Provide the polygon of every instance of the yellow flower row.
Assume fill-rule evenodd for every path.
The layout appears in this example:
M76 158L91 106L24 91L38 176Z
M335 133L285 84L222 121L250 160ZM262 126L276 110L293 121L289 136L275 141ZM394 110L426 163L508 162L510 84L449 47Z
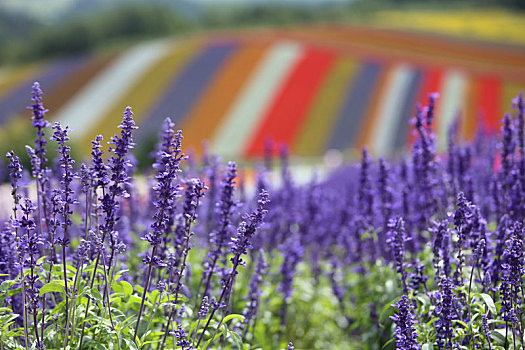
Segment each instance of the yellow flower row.
M425 10L414 10L412 11L381 11L375 14L372 18L373 23L383 27L389 28L433 32L441 34L457 36L473 39L483 40L522 45L525 45L525 14L513 13L501 10L471 10L447 11Z

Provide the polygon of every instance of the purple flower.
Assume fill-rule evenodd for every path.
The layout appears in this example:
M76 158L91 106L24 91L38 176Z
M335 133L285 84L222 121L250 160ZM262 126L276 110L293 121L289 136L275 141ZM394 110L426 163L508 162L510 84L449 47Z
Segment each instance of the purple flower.
M435 313L438 319L435 323L436 337L436 342L439 349L451 348L452 344L453 332L452 320L454 319L453 312L454 314L453 306L456 298L452 290L452 282L450 278L446 277L441 281L441 291L436 294L436 304Z
M8 222L4 222L4 226L0 231L0 274L6 274L9 276L0 276L0 284L3 280L15 278L19 271L16 266L16 261L15 238L11 229Z
M519 322L514 307L515 304L514 301L516 297L514 293L515 289L511 279L510 265L503 264L502 282L500 286L501 313L503 313L503 319L507 322L511 323L512 326L516 326Z
M256 266L250 282L248 296L246 297L248 301L242 313L244 317L243 324L244 331L247 333L250 322L256 318L259 307L260 297L262 293L261 288L263 277L267 271L267 264L264 251L261 248L258 253L258 257Z
M390 220L388 226L389 229L388 234L387 242L390 246L393 257L393 260L396 267L396 271L400 274L400 280L402 283L404 293L408 294L407 277L405 267L403 259L404 259L405 243L406 237L404 227L404 221L401 217L397 217Z
M501 271L502 267L501 267L507 234L508 224L508 216L504 215L500 220L497 228L495 233L496 235L496 244L493 257L492 266L491 264L492 279L495 287L500 279Z
M427 222L435 212L437 208L436 177L435 146L435 136L432 132L433 113L435 102L435 96L431 94L429 97L429 104L423 110L418 104L416 107L417 111L413 122L418 136L413 148L413 161L414 177L416 184L418 193L415 199L418 210L418 221L419 229L424 229Z
M388 224L393 212L393 190L390 183L389 170L387 165L384 159L380 157L379 162L378 187L380 203L382 219L383 219L383 228L379 233L378 242L382 256L386 253L385 248L384 242L386 238L388 228Z
M70 155L70 147L65 143L69 140L68 133L68 127L62 128L60 122L56 122L53 127L54 131L53 136L50 138L58 143L58 151L60 155L60 166L62 170L61 185L61 207L59 211L63 218L62 224L64 235L61 241L61 245L68 245L68 228L72 225L71 216L73 214L71 206L77 203L71 185L76 174L73 171L73 165L75 162Z
M120 202L116 199L119 197L125 198L129 197L129 193L125 189L129 183L129 176L128 169L133 166L128 156L128 152L134 147L132 132L137 128L133 119L133 114L130 107L126 107L124 114L123 120L118 127L121 129L120 136L114 135L108 143L113 146L109 148L109 152L112 153L108 163L111 173L110 179L111 183L106 193L101 199L103 212L106 216L103 224L101 224L100 229L105 235L109 235L110 240L111 254L108 264L110 267L113 261L114 255L117 250L121 250L118 240L118 232L115 231L115 224L118 219L117 214L120 208ZM96 148L96 144L94 144L94 149Z
M300 261L303 255L303 248L300 244L297 234L290 232L284 243L279 246L279 248L284 258L283 262L280 268L280 274L282 278L280 285L279 283L278 291L283 293L285 303L291 297L293 280L296 268Z
M297 265L300 263L303 255L303 249L297 235L289 231L288 237L283 244L278 247L284 258L280 268L281 281L277 289L279 292L283 293L283 305L280 311L281 325L285 325L286 321L287 305L292 294L293 290L293 281Z
M48 110L43 107L42 100L42 91L38 82L34 82L32 90L32 98L33 104L27 107L27 108L32 110L32 123L33 127L37 129L37 138L35 142L35 152L37 156L41 161L42 165L48 160L44 157L46 153L46 147L47 142L45 138L45 128L51 126L51 124L45 120L45 114Z
M516 119L518 124L517 127L518 131L519 155L519 181L521 189L525 188L525 138L524 131L525 127L524 123L525 105L523 95L521 91L518 96L512 100L512 105L517 111Z
M230 230L232 221L233 209L238 205L234 198L235 190L235 180L237 176L237 167L235 162L228 162L228 170L222 182L222 190L219 201L216 205L218 217L219 230L214 233L212 237L212 242L217 246L219 255L225 241L229 239L228 231Z
M176 345L182 349L180 350L192 350L193 348L191 342L186 339L187 337L186 332L182 327L180 324L177 327L177 329L169 333L174 334L177 340Z
M41 238L36 230L36 225L34 219L32 218L34 210L36 209L31 200L26 198L24 202L20 204L22 215L19 221L21 232L21 238L18 243L18 250L24 258L22 262L24 267L30 268L30 275L25 277L26 289L26 295L28 302L28 312L36 312L40 301L38 282L38 277L36 274L37 262L41 247L43 243Z
M523 233L521 223L517 222L513 226L513 231L503 255L504 263L501 265L504 270L503 275L502 296L501 298L504 311L506 315L506 320L514 323L516 315L522 314L520 306L522 302L521 298L523 285L522 279L525 271L524 263L523 242Z
M246 254L248 249L252 249L251 240L257 229L262 223L263 219L267 212L266 206L270 201L268 192L264 190L259 194L258 207L254 212L243 216L243 220L239 225L236 236L231 239L230 246L230 252L234 254L231 260L235 267L239 265L245 266L244 262L241 257L241 255Z
M392 305L398 309L396 314L390 317L394 320L396 327L395 334L396 349L401 350L418 350L420 347L417 342L418 335L414 326L415 324L414 317L410 310L414 307L406 295L403 295L397 303Z
M485 250L486 243L485 239L481 239L476 247L473 252L472 258L476 266L478 265L478 261L482 256Z
M514 131L510 115L507 113L505 113L501 134L502 139L500 147L501 149L501 165L500 180L503 185L503 195L505 199L510 189L510 180L511 170L513 166L513 158L515 147L515 142L513 138Z
M461 286L463 283L462 269L464 264L464 259L463 250L465 241L469 238L472 231L472 219L475 207L467 200L463 192L459 192L456 204L457 208L453 217L458 239L456 243L457 255L457 265L454 274L454 280L457 286Z
M18 204L20 200L21 196L18 192L19 187L18 184L19 181L22 177L23 168L19 161L19 157L14 155L14 151L11 151L6 154L6 156L10 161L8 166L9 172L9 176L11 184L11 189L12 187L11 193L14 201L14 205L13 209L15 218L16 220L16 213Z
M415 295L417 294L422 284L424 287L426 283L428 278L426 274L425 267L425 265L421 263L420 265L419 260L415 259L412 264L413 270L414 272L409 273L410 283L410 287L413 291Z
M95 191L97 187L105 188L110 182L108 175L109 168L104 162L102 158L103 154L101 142L103 139L102 135L97 135L92 142L92 146L90 170L92 174L93 184Z
M368 154L367 148L365 146L362 151L361 165L360 170L359 178L358 197L358 203L362 214L366 219L367 224L371 226L374 216L373 210L374 206L374 200L373 191L371 187L370 170L370 166L371 160Z
M159 245L163 242L163 236L167 239L168 234L172 224L171 219L173 216L176 199L179 197L179 186L177 183L177 175L180 170L179 165L184 156L181 151L181 142L182 136L179 130L176 136L172 128L173 124L169 118L165 121L163 137L164 141L157 161L154 166L157 170L156 178L157 184L152 188L155 192L155 200L153 204L155 208L155 212L153 216L154 221L151 225L151 231L147 233L143 239L147 241L153 246L157 247L155 250L159 249Z
M440 277L441 271L440 261L441 259L441 253L443 245L444 236L447 231L447 222L436 222L430 230L435 236L432 247L433 255L433 264L435 271L436 278Z
M38 217L46 223L46 227L49 226L49 208L51 204L49 200L51 191L50 187L49 170L46 165L47 161L46 154L46 148L47 142L45 136L45 128L49 127L51 124L44 119L47 111L43 106L42 102L42 91L38 82L34 82L32 92L32 104L26 108L32 109L32 123L36 131L35 150L26 145L27 152L31 160L32 172L37 182L37 194L39 203L38 212ZM38 229L42 233L42 222L37 222Z
M201 319L205 319L207 316L209 311L210 305L210 304L208 300L208 296L204 296L198 313L198 317Z
M212 247L204 263L204 272L202 276L202 284L204 281L204 290L203 294L206 295L210 286L212 274L216 271L216 267L220 257L224 255L224 251L231 237L233 211L238 203L234 200L235 190L235 180L237 176L237 165L233 162L228 163L228 170L221 184L222 188L219 200L216 204L216 213L218 217L218 227L210 233L210 241ZM223 259L227 262L225 258Z
M456 179L457 171L457 160L459 156L457 147L456 145L458 137L458 133L461 120L458 115L450 125L448 129L448 133L447 137L448 143L448 151L447 168L448 178L450 185L450 192L452 196L455 196L457 192L457 183Z
M393 208L393 191L392 187L390 183L389 170L388 166L383 158L379 158L378 188L380 199L381 210L384 221L385 227L390 219Z
M129 150L133 149L134 145L132 135L133 130L138 129L133 118L133 114L130 107L126 107L122 123L118 127L121 129L120 136L114 135L108 143L114 146L109 148L109 152L113 154L109 160L109 164L111 171L111 179L112 183L110 187L110 192L115 196L121 196L125 198L128 196L123 186L129 183L129 178L127 168L132 167L132 164L127 157Z
M181 230L176 230L176 234L182 235L179 239L184 242L179 251L181 259L185 261L184 256L186 256L191 248L189 244L189 240L193 234L191 231L191 226L197 218L197 210L200 200L204 195L204 193L207 188L199 179L194 178L185 181L186 188L184 198L183 212L181 216ZM183 287L182 280L184 271L188 266L184 263L176 273L177 281L175 288L178 292Z
M489 348L492 349L490 336L491 334L490 328L488 324L488 319L486 314L483 314L482 317L482 333L485 337L489 345Z
M80 188L81 192L87 195L91 189L92 181L93 176L88 166L84 163L83 162L80 166L79 174L80 182Z

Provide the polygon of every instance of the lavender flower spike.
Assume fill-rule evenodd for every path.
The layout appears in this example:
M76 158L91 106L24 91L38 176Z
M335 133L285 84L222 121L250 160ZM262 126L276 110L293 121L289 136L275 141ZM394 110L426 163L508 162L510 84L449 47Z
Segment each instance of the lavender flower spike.
M235 267L237 265L245 266L244 262L241 257L241 255L246 254L248 249L252 249L251 240L256 230L262 223L263 219L267 212L266 205L270 202L268 193L266 190L262 190L259 196L258 205L257 209L253 213L243 216L244 221L239 226L236 237L231 239L230 250L235 256L231 258L231 260Z
M397 271L400 275L400 280L402 283L404 293L408 293L407 279L407 275L405 269L405 265L403 260L404 256L406 236L404 226L404 221L401 217L397 217L390 220L388 226L389 229L388 234L387 242L390 246L393 253L394 262L397 268Z
M151 255L147 255L143 260L147 267L146 281L143 295L135 329L135 338L137 334L143 310L146 293L149 288L152 268L158 268L164 265L157 252L163 240L163 235L167 234L170 224L170 220L176 200L179 195L179 187L176 182L179 169L179 163L184 157L180 149L180 142L182 138L180 130L176 137L174 134L173 124L169 118L165 120L164 133L164 141L159 151L160 155L155 166L158 170L156 177L157 183L153 188L156 194L155 199L154 206L156 210L153 217L155 219L151 225L151 230L142 238L149 243L152 247Z
M57 238L57 242L62 246L62 260L64 281L66 294L65 299L66 321L65 337L67 346L69 339L69 293L66 266L66 247L70 244L68 229L72 224L71 217L72 213L71 205L77 203L74 197L74 192L71 186L75 174L72 170L75 162L70 155L70 147L65 144L69 140L68 133L68 127L62 128L60 122L56 122L53 128L55 130L51 139L58 143L58 151L60 154L60 166L62 169L62 178L60 182L61 186L62 205L59 211L63 219L62 225L63 231L63 238Z
M420 348L417 342L418 335L414 326L415 322L414 317L410 311L413 306L407 296L403 295L399 301L392 305L398 309L398 311L395 315L390 317L394 320L396 327L396 333L395 337L397 350L419 350Z
M184 330L180 324L177 326L177 330L171 332L171 334L175 335L175 336L177 340L176 345L182 349L180 350L193 350L193 346L192 348L191 342L186 339L187 338L186 331Z
M452 321L454 319L453 310L453 306L456 298L452 290L452 280L446 276L441 283L441 291L437 293L436 297L437 301L435 312L438 319L435 323L436 337L436 342L439 349L449 349L452 345L452 339L454 335Z
M217 304L220 305L224 302L226 294L228 293L233 285L235 276L239 273L237 270L238 266L246 266L241 256L247 253L247 250L252 248L251 241L256 231L263 222L264 217L267 213L267 205L270 201L268 192L263 189L260 193L256 210L249 214L243 216L244 221L239 224L236 237L232 237L230 244L230 252L234 255L230 260L233 265L231 272L223 286L223 288ZM213 308L212 312L204 329L200 336L196 346L198 348L214 314L218 308Z
M262 292L260 289L263 280L263 276L266 274L267 266L264 250L260 249L258 253L257 265L251 279L249 287L249 292L247 298L247 303L243 313L244 318L242 326L244 330L244 335L248 331L250 322L253 320L255 323L255 318L257 314L259 307L260 299Z
M43 107L42 100L42 91L38 82L34 82L32 89L32 98L33 104L27 107L27 108L32 110L32 123L33 127L37 129L37 138L35 141L35 152L40 159L43 164L48 160L44 158L46 152L45 147L47 143L44 130L47 127L51 126L51 124L45 120L45 114L48 110Z

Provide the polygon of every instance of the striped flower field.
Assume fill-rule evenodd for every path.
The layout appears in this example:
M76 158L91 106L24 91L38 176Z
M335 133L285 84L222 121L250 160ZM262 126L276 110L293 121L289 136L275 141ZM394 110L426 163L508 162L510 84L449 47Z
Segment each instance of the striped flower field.
M117 125L125 106L131 103L139 126L137 143L155 138L164 117L170 116L178 127L184 130L186 147L200 153L202 140L209 140L211 149L224 157L240 159L261 156L266 138L288 144L292 153L301 156L319 156L329 149L359 148L367 143L374 154L390 154L410 144L409 120L414 112L414 105L432 91L441 91L437 111L436 130L439 138L444 141L449 124L461 113L463 137L471 137L480 119L489 132L498 131L500 120L512 96L525 89L525 47L462 41L436 35L412 33L356 26L332 26L327 26L195 35L182 38L143 43L120 51L65 59L58 61L6 69L0 73L0 128L5 135L23 118L27 118L27 93L33 81L39 81L44 90L50 118L70 125L79 146L86 154L95 135L102 130L106 139L115 132L113 125Z

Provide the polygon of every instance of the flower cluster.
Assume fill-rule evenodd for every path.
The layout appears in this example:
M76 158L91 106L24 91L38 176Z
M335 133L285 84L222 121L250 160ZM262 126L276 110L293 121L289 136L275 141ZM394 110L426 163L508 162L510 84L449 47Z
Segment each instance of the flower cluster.
M421 348L418 344L417 339L418 335L414 326L415 322L414 317L410 311L413 307L411 302L406 295L403 295L397 303L392 305L398 309L396 314L390 317L394 320L396 327L396 334L395 338L396 342L396 348L400 350L417 350Z

